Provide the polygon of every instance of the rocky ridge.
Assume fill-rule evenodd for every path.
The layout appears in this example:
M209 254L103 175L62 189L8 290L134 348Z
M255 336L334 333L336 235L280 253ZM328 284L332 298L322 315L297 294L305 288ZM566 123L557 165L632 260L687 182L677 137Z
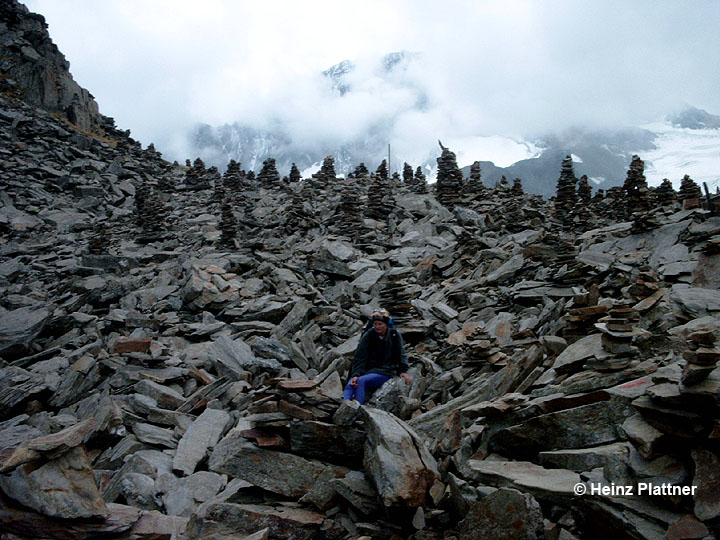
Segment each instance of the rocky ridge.
M657 196L643 184L642 161L634 160L627 189L591 199L563 195L561 205L504 185L476 190L467 182L444 194L450 208L405 181L366 177L280 180L269 165L263 178L229 182L168 162L115 129L96 136L6 91L0 100L0 524L6 538L401 538L705 538L719 530L718 480L720 408L718 253L720 220L698 197ZM412 382L390 381L364 407L338 398L367 315L380 304L397 315L410 357ZM382 186L383 212L362 212ZM620 495L614 486L634 486L634 496ZM656 492L637 492L650 485L666 487Z

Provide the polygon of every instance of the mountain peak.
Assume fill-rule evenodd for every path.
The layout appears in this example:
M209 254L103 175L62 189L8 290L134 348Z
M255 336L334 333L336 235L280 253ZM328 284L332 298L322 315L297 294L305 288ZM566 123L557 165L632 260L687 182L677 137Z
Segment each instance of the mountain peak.
M681 112L673 115L669 115L667 119L673 126L678 127L692 129L720 129L720 116L709 113L705 110L689 106Z

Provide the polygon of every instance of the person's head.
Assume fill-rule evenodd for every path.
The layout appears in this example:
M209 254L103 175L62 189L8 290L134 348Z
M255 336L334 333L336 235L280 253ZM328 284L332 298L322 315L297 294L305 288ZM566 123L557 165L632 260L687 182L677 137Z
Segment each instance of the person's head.
M390 319L390 313L384 309L375 310L372 314L372 318L373 324L375 330L379 335L384 336L387 332L388 326Z

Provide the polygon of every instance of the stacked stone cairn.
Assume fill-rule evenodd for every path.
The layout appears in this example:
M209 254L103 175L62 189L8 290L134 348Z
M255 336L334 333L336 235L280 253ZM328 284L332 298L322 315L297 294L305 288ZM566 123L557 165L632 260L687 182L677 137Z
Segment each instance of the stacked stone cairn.
M655 188L655 196L657 200L660 205L665 205L670 204L676 200L677 200L677 194L675 191L671 181L669 179L665 178L657 188Z
M240 192L244 189L244 174L240 167L242 167L240 163L234 160L230 160L228 164L225 172L223 175L223 183L228 193L232 194Z
M642 334L635 326L639 320L639 313L628 303L619 302L610 308L607 316L602 318L595 326L602 333L601 342L603 350L608 353L608 357L591 359L584 365L588 369L594 369L598 371L613 371L626 368L637 355L639 351L632 343L635 337Z
M485 187L481 179L481 165L479 161L474 161L470 168L468 180L464 186L464 195L473 198L477 196L481 196L485 192Z
M392 276L382 283L382 289L380 293L380 298L381 304L392 313L393 318L397 324L402 326L411 318L412 308L411 302L420 292L411 290L412 285L409 280L396 276Z
M579 180L577 190L577 196L579 200L586 204L590 203L592 195L592 189L589 183L587 175L583 175Z
M355 241L366 232L361 213L362 205L361 195L359 191L360 187L354 182L345 182L340 192L340 201L335 211L331 226L332 229L349 238Z
M110 229L105 221L100 223L96 223L93 233L88 243L88 253L92 255L103 255L107 254L111 243Z
M488 364L498 369L504 364L507 357L498 345L497 338L493 335L483 326L478 326L475 330L470 333L462 345L464 355L462 361L462 366L479 367Z
M296 164L292 162L289 174L289 179L290 183L296 183L301 181L302 177L300 172Z
M693 180L688 175L684 175L683 179L682 179L678 194L678 198L682 203L684 209L689 209L699 207L702 194L700 186Z
M418 166L415 171L412 192L419 194L423 194L428 193L428 186L426 177L422 170L421 166Z
M629 215L636 212L647 212L650 206L650 201L649 199L650 193L644 173L644 163L638 155L633 155L632 160L622 189L625 193L626 207Z
M221 219L219 227L221 231L221 245L227 248L235 247L235 240L237 236L237 221L234 212L232 197L226 196L221 207Z
M366 166L362 161L354 170L349 176L350 178L361 179L365 179L369 178L369 171Z
M407 186L412 186L413 184L414 178L412 166L405 162L404 161L403 168L403 173L402 175L403 179L403 183Z
M519 178L515 178L513 181L513 185L511 189L511 194L514 196L521 196L525 193L524 192L522 185L522 180Z
M439 142L442 152L441 156L437 160L438 169L435 189L438 202L447 208L452 211L456 205L460 204L460 196L464 183L462 173L458 167L455 154Z
M596 324L607 314L608 306L597 304L597 285L594 290L578 292L573 299L575 307L568 310L566 321L562 334L568 343L572 343L583 337L593 333Z
M377 174L371 178L371 184L368 186L367 195L368 202L364 212L367 217L380 221L386 221L389 216L395 208L396 202L387 178L383 179L381 175Z
M387 162L384 158L375 172L375 176L378 177L385 182L387 182L389 178L389 174Z
M306 207L306 199L301 190L293 192L292 198L287 212L286 227L287 234L291 234L299 229L306 230L316 223L310 212Z
M276 188L281 186L281 179L276 166L276 162L275 158L268 158L263 163L262 169L258 174L257 179L261 186L268 188Z
M208 172L203 161L200 157L197 157L190 168L186 171L185 182L186 189L196 191L207 189L210 187L210 177L208 176Z
M558 180L555 201L555 207L563 220L568 220L577 201L577 194L576 187L577 179L574 172L572 157L568 154L562 161L560 176Z
M333 156L326 156L320 169L318 172L312 175L313 180L315 180L319 186L325 188L331 185L337 181L337 177L335 169L334 158Z
M720 349L716 346L714 332L707 330L699 330L688 335L687 340L689 350L684 352L683 356L688 363L683 369L681 377L681 381L683 385L688 386L696 385L707 379L710 374L714 371L720 358Z

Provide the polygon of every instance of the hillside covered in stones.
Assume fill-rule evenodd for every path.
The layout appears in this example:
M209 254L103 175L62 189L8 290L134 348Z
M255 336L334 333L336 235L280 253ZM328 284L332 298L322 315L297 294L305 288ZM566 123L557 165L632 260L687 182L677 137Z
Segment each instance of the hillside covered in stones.
M41 19L13 0L0 7L0 530L6 539L378 539L571 538L686 539L717 537L720 527L720 324L720 220L709 197L688 177L676 193L670 183L648 189L640 156L629 162L625 186L593 194L586 178L576 179L570 156L558 165L557 195L549 201L524 192L521 179L485 187L479 162L463 177L451 150L439 144L438 182L429 186L420 171L407 164L402 178L389 176L385 164L359 164L348 178L336 178L332 157L309 179L295 169L283 179L271 158L256 172L231 161L223 173L201 162L169 163L152 147L143 147L101 114L91 96L74 84ZM393 378L364 406L339 399L355 348L371 310L381 306L390 310L408 348L411 384ZM633 495L620 493L615 486L633 486Z

